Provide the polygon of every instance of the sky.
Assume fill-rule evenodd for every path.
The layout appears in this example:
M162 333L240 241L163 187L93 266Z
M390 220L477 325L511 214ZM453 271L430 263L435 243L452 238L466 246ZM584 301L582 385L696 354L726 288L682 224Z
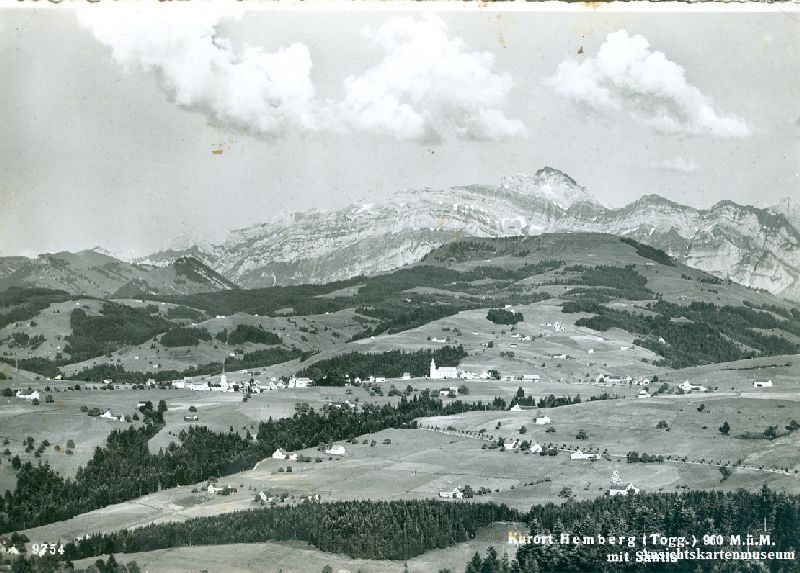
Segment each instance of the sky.
M737 12L733 10L615 11L575 6L557 11L519 11L468 3L443 9L417 2L411 9L249 9L241 2L236 13L201 4L156 3L155 8L116 3L0 9L0 126L0 255L24 255L99 247L127 257L193 241L221 242L230 230L267 222L280 212L338 208L354 202L370 202L402 189L498 182L502 176L534 172L545 165L563 170L605 205L616 208L651 192L702 209L726 198L743 204L772 205L785 197L800 198L800 11Z

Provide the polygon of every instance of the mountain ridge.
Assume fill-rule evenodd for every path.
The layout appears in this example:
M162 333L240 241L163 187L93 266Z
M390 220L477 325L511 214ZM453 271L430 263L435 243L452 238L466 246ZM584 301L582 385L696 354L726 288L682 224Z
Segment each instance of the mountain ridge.
M800 233L791 216L794 211L790 201L773 208L760 208L724 200L704 209L686 206L656 194L645 194L620 208L605 207L571 177L558 169L546 166L532 174L503 177L497 185L467 185L441 189L429 188L401 190L389 196L328 211L316 210L285 214L275 220L233 231L223 243L204 248L192 247L191 254L245 288L338 280L362 274L389 270L413 262L437 246L466 236L499 237L564 232L607 232L645 242L696 268L795 300L800 300ZM150 264L162 264L187 251L156 252L138 261Z

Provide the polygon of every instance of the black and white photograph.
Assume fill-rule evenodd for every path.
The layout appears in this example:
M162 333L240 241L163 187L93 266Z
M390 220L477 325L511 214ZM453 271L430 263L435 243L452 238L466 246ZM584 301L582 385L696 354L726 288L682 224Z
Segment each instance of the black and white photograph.
M0 573L61 573L799 573L800 529L800 3L350 1L23 1L0 6L0 436Z

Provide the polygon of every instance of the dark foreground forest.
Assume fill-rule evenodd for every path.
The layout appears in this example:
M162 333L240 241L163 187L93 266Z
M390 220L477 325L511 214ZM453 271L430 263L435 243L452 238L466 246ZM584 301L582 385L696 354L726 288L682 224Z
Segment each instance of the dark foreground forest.
M621 571L684 572L756 572L791 573L800 571L796 555L800 547L800 496L773 492L765 486L760 493L697 491L670 494L646 494L533 506L527 515L494 503L451 502L435 500L391 501L304 502L290 506L262 508L97 535L66 546L63 561L111 554L141 552L173 547L289 540L302 540L323 551L367 559L407 560L432 549L449 547L473 538L478 528L497 522L528 522L530 536L553 536L555 543L520 545L513 556L513 546L506 546L513 557L502 558L492 549L483 558L477 553L465 566L465 573L525 573ZM710 559L669 562L636 562L644 550L657 553L680 550L795 553L794 559ZM634 538L633 545L601 543L559 543L563 533L579 537L594 536ZM765 528L770 540L754 547L745 545L749 534L758 542ZM609 562L607 554L630 553L630 561ZM672 546L652 542L651 534L674 539ZM731 541L731 536L741 536L741 546ZM692 536L697 537L697 545L692 548ZM687 546L681 546L680 537L687 540ZM505 545L505 539L497 539L497 545ZM642 535L649 540L644 547Z

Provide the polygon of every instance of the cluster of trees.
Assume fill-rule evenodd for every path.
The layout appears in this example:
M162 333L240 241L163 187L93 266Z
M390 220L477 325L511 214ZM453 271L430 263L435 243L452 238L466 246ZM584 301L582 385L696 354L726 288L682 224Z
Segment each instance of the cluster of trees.
M103 304L102 315L96 316L87 314L81 307L72 310L70 318L72 334L66 338L68 343L65 347L65 353L69 354L72 362L87 360L116 350L123 345L138 345L157 335L170 329L172 325L160 316L152 316L147 310L109 302Z
M65 547L65 556L74 559L100 555L108 552L127 553L182 546L264 542L270 540L302 540L323 551L345 554L353 558L392 560L409 559L431 549L444 548L472 539L478 529L494 522L522 519L518 512L505 506L492 503L446 502L435 500L411 500L407 501L347 501L326 503L306 502L297 505L262 508L193 519L184 522L153 525L93 537Z
M617 530L638 538L656 532L666 536L698 536L698 532L714 532L727 540L733 535L757 534L764 531L764 521L774 544L768 551L797 550L800 537L800 496L774 492L765 486L760 493L707 491L692 491L664 494L641 494L631 497L601 497L590 501L568 502L563 505L548 504L533 506L528 515L531 536L552 533L557 537L563 532L582 535L608 535ZM532 573L596 571L601 562L603 571L640 571L643 564L633 562L608 563L605 555L610 553L608 545L595 544L567 545L547 545L529 544L518 548L514 573ZM764 570L765 564L759 561L737 561L699 560L647 564L647 571L669 572L698 571L756 572ZM702 546L696 547L707 551L722 550L748 551L748 547ZM789 562L769 562L777 571Z
M524 320L522 313L515 311L502 308L495 308L488 311L486 318L490 321L496 324L509 325L515 324Z
M664 463L664 455L652 455L645 453L640 454L635 451L631 451L626 454L627 463Z
M634 300L646 300L656 298L655 294L647 287L647 279L635 270L633 265L628 265L621 267L602 265L594 267L588 267L584 265L577 265L569 267L565 267L563 272L580 272L579 276L555 282L560 284L580 285L586 287L605 287L599 291L604 296Z
M188 319L197 322L205 320L206 316L203 312L181 305L169 307L166 313L166 317L171 320L178 319Z
M281 344L282 340L278 335L272 332L265 331L261 325L257 326L239 324L232 332L227 335L227 343L233 345L238 345L248 342L257 344L274 345Z
M669 255L662 250L638 242L628 237L621 237L620 241L635 248L637 254L642 257L649 259L666 266L675 266L675 263Z
M16 491L6 493L4 500L5 518L0 517L0 532L19 530L64 520L78 514L145 495L162 489L199 482L210 477L226 475L250 468L258 461L269 456L279 447L292 451L372 433L388 428L414 428L418 417L455 414L473 410L504 409L505 403L501 400L495 405L454 401L446 405L426 390L409 400L404 396L397 405L365 405L360 412L339 410L319 413L311 409L294 416L260 423L256 442L233 432L213 432L206 427L191 426L178 435L180 444L171 443L167 449L154 454L149 453L148 441L162 427L158 423L111 432L105 447L97 447L93 457L73 478L65 479L46 465L34 466L28 461L18 469Z
M365 379L371 375L396 378L407 372L415 377L428 376L431 359L436 361L437 366L457 366L461 359L468 355L462 346L445 346L434 351L429 349L409 352L397 350L380 353L369 353L351 352L317 362L298 372L298 376L306 376L314 380L316 385L329 386L343 386L348 375L351 380L357 377Z
M53 555L48 553L42 556L33 555L29 557L23 555L15 559L11 566L11 573L140 573L141 569L135 560L124 563L119 563L112 553L107 560L99 559L85 569L76 568L70 559L57 554Z
M128 371L120 364L100 364L83 369L65 378L72 380L84 380L94 382L100 382L105 379L112 379L115 383L136 384L143 384L151 378L157 382L162 382L181 379L188 376L213 375L222 373L222 363L212 362L193 366L183 371L171 370L162 370L150 372Z
M577 404L581 403L581 398L579 393L574 397L566 396L556 397L552 394L549 395L539 399L538 406L540 408L552 408L561 406Z
M290 348L279 346L266 349L257 350L252 352L245 353L239 357L233 357L229 356L225 358L225 366L228 371L239 370L281 363L300 358L299 359L303 360L312 354L310 352L301 350L293 346Z
M177 327L170 330L163 334L160 340L161 344L166 347L197 346L201 340L207 341L211 341L211 334L205 328L185 327Z
M54 303L63 302L71 299L72 295L64 291L42 288L11 287L0 292L0 328L10 324L29 320Z
M781 320L769 313L745 307L719 306L702 302L694 302L686 307L660 300L655 303L649 303L646 308L658 314L649 316L611 308L589 301L570 301L561 308L565 312L587 312L596 313L594 317L578 319L575 324L602 331L615 327L647 337L634 340L635 344L649 349L663 357L662 365L681 368L711 363L734 361L755 356L767 356L785 354L795 354L800 352L800 345L782 336L774 334L764 334L762 330L777 329L796 335L800 333L800 322L793 320ZM689 319L678 322L672 321L679 318ZM665 342L661 343L658 338L663 338Z

